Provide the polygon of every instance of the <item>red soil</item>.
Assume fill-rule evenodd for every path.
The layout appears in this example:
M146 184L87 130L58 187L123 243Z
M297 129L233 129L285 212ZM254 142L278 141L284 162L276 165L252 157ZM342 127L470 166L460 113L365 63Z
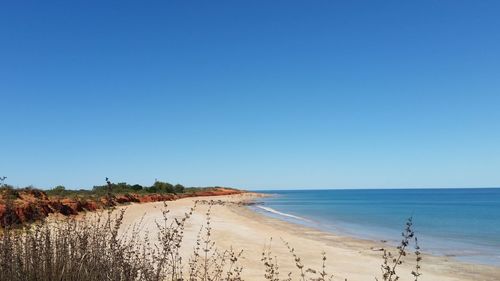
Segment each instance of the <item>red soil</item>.
M231 195L243 193L243 191L221 188L215 188L213 189L189 193L175 194L133 194L113 195L110 200L106 197L102 197L98 199L67 198L49 197L45 192L37 190L27 190L19 191L15 198L11 199L9 205L5 199L6 194L0 194L0 226L4 227L10 225L21 224L26 222L30 222L42 219L53 213L59 213L67 216L74 215L84 211L94 211L109 206L114 206L133 202L138 203L165 201L173 201L181 198L207 196Z

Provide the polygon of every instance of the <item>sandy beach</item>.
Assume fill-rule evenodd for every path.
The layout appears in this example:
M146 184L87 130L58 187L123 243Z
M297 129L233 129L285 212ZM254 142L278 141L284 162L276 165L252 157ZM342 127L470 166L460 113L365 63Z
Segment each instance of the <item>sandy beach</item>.
M195 200L214 200L220 203L212 206L211 215L211 224L213 228L213 238L218 249L222 250L232 248L236 251L243 250L243 256L238 262L244 268L242 274L243 280L263 280L265 268L261 261L263 250L272 237L271 247L273 254L278 257L282 279L287 276L288 272L292 272L292 279L300 278L300 274L294 263L293 258L282 240L289 243L300 257L306 268L320 269L322 261L321 257L323 250L327 257L327 271L334 275L334 280L372 280L376 277L380 278L381 253L378 249L388 246L380 242L358 239L332 234L278 220L253 212L246 206L237 202L248 202L262 195L250 193L235 195L211 197L187 198L168 202L169 217L180 217L193 206ZM437 257L424 254L420 280L434 281L483 280L500 280L500 268L459 262L447 257ZM154 221L162 219L163 202L136 204L120 207L126 209L124 220L125 225L133 225L142 221L142 231L149 231L154 237L156 226ZM183 259L187 260L192 252L198 232L205 222L208 204L199 203L193 215L187 223L182 248ZM408 256L405 263L399 269L400 280L414 280L410 273L414 265L414 256ZM395 253L396 249L388 247Z

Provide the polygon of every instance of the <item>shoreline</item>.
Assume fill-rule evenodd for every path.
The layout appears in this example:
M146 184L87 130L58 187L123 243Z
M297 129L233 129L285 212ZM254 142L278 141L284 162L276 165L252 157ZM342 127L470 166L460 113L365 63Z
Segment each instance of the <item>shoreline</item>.
M378 250L383 247L388 248L395 252L394 248L384 243L334 234L295 224L260 214L248 208L245 203L254 202L265 195L254 193L243 193L235 195L212 197L186 198L175 201L168 202L169 208L173 217L182 215L185 210L191 207L195 200L214 200L222 202L213 206L211 222L213 230L213 237L218 249L228 249L243 250L244 258L240 261L243 268L243 280L262 280L265 269L260 260L265 245L271 243L273 255L279 257L280 269L283 278L290 270L297 278L297 270L294 265L293 260L288 250L280 240L288 241L302 259L306 267L320 268L322 250L327 254L327 271L335 275L334 280L372 280L379 275L382 262L382 252ZM448 257L442 257L424 254L422 264L422 275L419 280L438 280L443 281L482 280L489 281L497 280L500 275L500 267L474 264L462 262ZM140 219L144 224L143 229L150 231L154 230L154 220L161 216L161 202L154 203L134 204L123 207L127 209L124 221L129 224L137 223ZM204 211L208 209L206 204L200 204L185 230L183 253L187 261L192 250L192 246L196 239L196 235L205 220ZM415 279L410 275L414 265L414 254L407 256L407 263L403 264L399 270L401 281Z
M322 232L331 233L340 236L351 237L355 239L366 240L375 243L380 243L387 247L397 247L400 241L400 235L395 236L391 234L399 234L404 224L401 225L401 229L381 229L376 230L353 223L340 223L334 222L326 225L324 221L315 219L311 217L305 217L300 214L286 211L277 210L263 202L255 202L258 203L248 207L253 211L261 215L294 224L317 230ZM420 242L424 240L424 249L421 251L428 255L439 257L451 258L458 262L496 267L500 267L500 263L497 260L500 256L497 256L495 250L488 249L488 246L477 244L468 244L464 242L454 240L450 241L445 241L441 238L427 235L417 234ZM264 193L266 198L277 196L278 194ZM483 251L482 254L478 251Z

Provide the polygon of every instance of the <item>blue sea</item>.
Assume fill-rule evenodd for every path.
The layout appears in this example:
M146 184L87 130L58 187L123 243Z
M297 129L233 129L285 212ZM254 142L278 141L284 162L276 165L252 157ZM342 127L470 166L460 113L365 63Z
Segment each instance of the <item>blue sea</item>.
M424 251L432 254L449 256L462 261L500 266L500 188L478 188L476 189L389 189L339 190L302 190L258 191L274 195L260 200L261 204L251 207L256 211L269 216L339 234L374 240L385 240L394 245L399 241L407 217L412 217L420 245Z

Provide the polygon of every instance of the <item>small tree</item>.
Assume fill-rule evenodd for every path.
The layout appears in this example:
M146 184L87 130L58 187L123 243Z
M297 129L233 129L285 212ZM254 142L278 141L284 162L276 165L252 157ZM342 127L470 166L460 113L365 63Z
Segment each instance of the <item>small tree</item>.
M135 184L131 186L131 189L135 191L138 191L143 190L143 186L142 186L138 184Z
M184 186L180 184L176 184L174 187L175 194L176 193L183 193L185 189L185 187Z
M54 187L51 191L52 194L56 195L60 195L64 194L66 190L64 186L60 185L59 185L55 187Z
M152 190L153 188L156 192L165 193L174 193L175 191L174 186L171 184L166 182L156 181L155 182L151 188Z

